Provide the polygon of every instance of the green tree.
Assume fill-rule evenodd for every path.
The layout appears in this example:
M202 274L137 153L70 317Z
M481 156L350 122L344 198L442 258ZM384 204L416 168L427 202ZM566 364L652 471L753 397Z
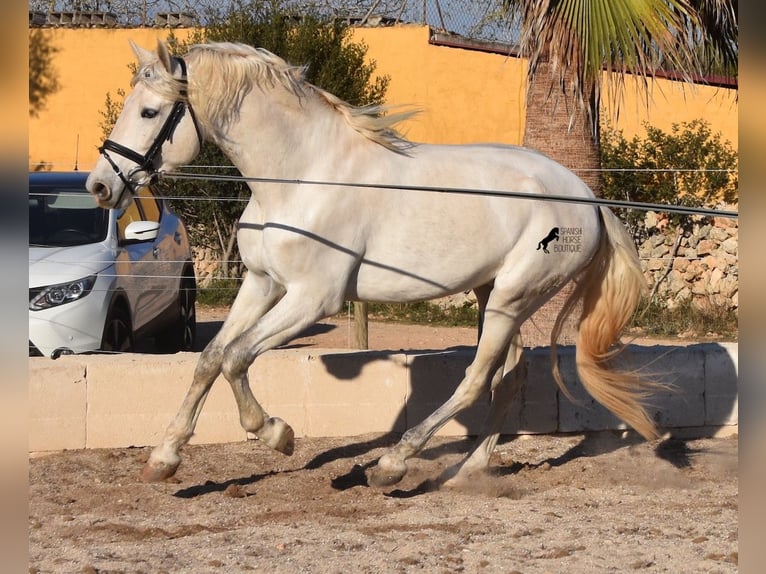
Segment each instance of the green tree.
M108 139L114 125L121 112L125 95L125 91L122 89L118 89L117 94L120 98L120 100L114 100L109 93L107 93L105 103L105 109L98 112L104 118L100 124L102 135L104 140Z
M36 118L44 108L47 98L59 89L58 75L53 65L53 59L58 50L52 43L49 35L45 34L41 29L31 29L29 36L29 115Z
M723 140L720 133L713 133L708 122L698 119L692 121L673 124L669 133L645 123L646 137L635 136L630 140L606 122L601 132L601 162L604 169L602 193L605 198L629 201L705 207L714 207L719 203L736 204L738 197L738 155L728 140ZM621 214L637 239L642 235L644 212L629 211ZM676 225L683 223L680 215L673 215L670 219Z
M363 42L351 42L351 29L345 21L309 13L294 16L288 11L290 3L283 0L273 0L269 2L242 2L233 4L223 16L212 16L202 35L206 41L234 41L264 48L278 55L294 65L306 66L305 76L308 81L355 105L379 104L383 102L389 81L389 77L374 77L376 62L365 62L367 47Z

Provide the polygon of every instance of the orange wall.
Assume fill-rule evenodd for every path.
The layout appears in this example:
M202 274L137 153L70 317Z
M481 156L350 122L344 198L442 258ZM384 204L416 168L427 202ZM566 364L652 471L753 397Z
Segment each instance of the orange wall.
M128 66L136 60L128 42L129 39L146 48L155 48L158 39L167 39L170 30L154 29L48 29L52 45L58 49L53 59L60 89L47 100L45 109L35 118L29 119L29 167L41 162L49 163L54 170L71 170L77 161L80 170L90 170L98 156L97 147L101 145L103 137L100 125L104 119L100 112L104 112L107 92L113 100L122 101L116 93L120 88L129 93L132 74ZM174 30L178 38L186 37L187 30Z
M391 76L387 97L389 105L413 105L423 109L422 113L400 126L405 136L415 141L440 143L497 142L521 144L525 115L524 97L525 61L515 58L469 50L428 45L429 29L422 26L398 26L386 28L358 28L353 36L368 45L368 57L376 61L378 74ZM128 39L146 48L154 48L158 38L166 39L170 30L150 29L48 29L52 42L59 50L54 60L61 89L51 97L38 117L29 119L29 167L42 162L56 169L73 169L76 160L80 169L89 170L97 158L97 148L102 142L101 125L107 92L118 101L117 89L128 91L131 74L128 65L134 61ZM659 80L655 83L653 104L647 112L639 103L632 89L627 89L617 125L629 137L636 133L644 134L640 123L645 120L668 131L672 123L704 118L737 148L738 106L732 91L700 86L693 90L676 82ZM189 31L176 29L173 34L184 39Z
M673 124L702 119L709 122L713 133L720 132L723 139L730 141L734 149L738 149L738 104L736 90L700 85L690 85L682 82L658 79L650 87L650 104L647 110L646 96L638 96L636 88L639 81L630 76L625 78L625 88L623 101L620 106L618 120L612 124L622 131L627 138L637 135L645 135L644 122L669 132ZM613 116L614 110L607 105L603 113Z
M523 138L525 115L523 83L526 73L526 61L515 58L469 50L428 45L429 29L423 26L403 26L391 28L356 28L354 38L363 40L368 47L368 57L376 61L378 74L387 74L391 77L387 96L388 104L413 105L423 109L422 113L400 128L408 138L415 141L435 143L468 143L480 141L520 144Z

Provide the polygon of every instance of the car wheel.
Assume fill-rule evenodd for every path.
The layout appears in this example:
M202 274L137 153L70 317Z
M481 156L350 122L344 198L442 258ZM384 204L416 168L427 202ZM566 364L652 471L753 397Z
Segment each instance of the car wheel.
M196 340L196 285L193 278L185 278L179 291L179 314L172 326L156 338L158 348L162 352L174 353L181 351L193 351Z
M182 325L181 342L180 350L185 351L193 351L196 340L196 287L194 279L187 279L183 285L180 294L180 316L179 321Z
M133 351L133 336L130 317L127 311L120 305L114 305L110 310L106 319L102 341L101 350L107 352L119 352L124 353Z

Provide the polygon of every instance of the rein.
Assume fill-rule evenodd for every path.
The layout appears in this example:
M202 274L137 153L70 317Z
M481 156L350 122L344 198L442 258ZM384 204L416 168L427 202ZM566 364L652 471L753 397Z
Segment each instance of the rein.
M99 153L104 157L132 194L136 194L136 186L140 187L144 186L158 178L159 172L155 169L154 164L161 151L162 147L166 141L172 141L173 134L188 108L193 121L199 142L203 141L195 115L191 105L187 100L188 93L186 87L188 86L186 65L184 60L179 57L172 58L179 64L182 74L179 80L184 86L180 91L181 98L175 101L172 109L152 144L145 154L141 154L130 148L108 138L98 149ZM107 152L112 152L125 158L137 164L126 176ZM148 176L139 181L133 181L134 175L143 172Z

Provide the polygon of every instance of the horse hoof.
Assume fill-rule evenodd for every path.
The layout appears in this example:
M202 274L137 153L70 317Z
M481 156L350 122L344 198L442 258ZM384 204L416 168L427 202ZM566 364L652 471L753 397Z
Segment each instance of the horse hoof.
M369 485L376 488L382 488L394 485L401 481L407 470L405 461L397 461L384 455L379 461L377 465L366 472L367 480Z
M294 450L294 430L283 420L276 417L271 417L265 422L263 427L257 433L258 439L271 448L288 456L293 454Z
M173 476L176 472L180 463L171 464L154 461L149 461L144 466L141 473L141 479L145 482L161 482Z
M448 489L457 490L464 490L479 481L484 476L480 473L454 472L444 473L440 478L441 486Z

